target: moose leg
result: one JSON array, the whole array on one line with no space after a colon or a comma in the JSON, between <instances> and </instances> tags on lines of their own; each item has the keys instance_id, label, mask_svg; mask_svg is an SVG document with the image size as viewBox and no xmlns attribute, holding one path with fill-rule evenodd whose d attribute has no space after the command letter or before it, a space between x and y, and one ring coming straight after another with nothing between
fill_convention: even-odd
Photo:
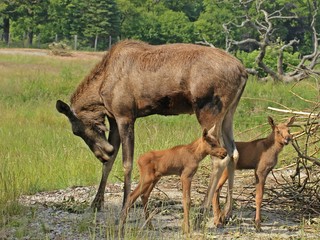
<instances>
[{"instance_id":1,"label":"moose leg","mask_svg":"<svg viewBox=\"0 0 320 240\"><path fill-rule=\"evenodd\" d=\"M124 174L124 194L122 208L126 205L127 198L130 193L131 189L131 176L133 164L134 148L134 120L127 119L125 120L119 120L117 121L119 129L119 132L122 144L122 149L123 155L122 155Z\"/></svg>"},{"instance_id":2,"label":"moose leg","mask_svg":"<svg viewBox=\"0 0 320 240\"><path fill-rule=\"evenodd\" d=\"M96 195L91 205L93 209L101 210L102 207L104 202L104 194L108 176L111 170L119 150L120 143L120 139L118 129L116 122L112 119L107 119L109 120L110 130L108 138L108 142L114 147L114 151L113 154L108 162L104 162L102 168L102 175L98 190Z\"/></svg>"},{"instance_id":3,"label":"moose leg","mask_svg":"<svg viewBox=\"0 0 320 240\"><path fill-rule=\"evenodd\" d=\"M227 169L225 169L218 183L216 192L214 194L212 202L214 215L214 223L216 226L220 226L222 225L221 218L220 200L219 202L220 195L220 192L224 184L228 178L228 173Z\"/></svg>"},{"instance_id":4,"label":"moose leg","mask_svg":"<svg viewBox=\"0 0 320 240\"><path fill-rule=\"evenodd\" d=\"M205 226L204 220L206 220L210 207L212 201L213 195L216 189L217 184L224 169L227 165L230 160L230 156L229 155L222 159L211 156L212 160L212 170L209 184L207 192L201 207L196 217L195 216L195 221L194 228L198 229ZM220 142L221 146L224 146L222 135L222 125L225 114L224 109L207 109L205 104L204 109L197 109L195 106L195 111L199 122L202 128L212 129L214 126L214 132L212 133ZM217 112L217 115L212 114L212 112Z\"/></svg>"},{"instance_id":5,"label":"moose leg","mask_svg":"<svg viewBox=\"0 0 320 240\"><path fill-rule=\"evenodd\" d=\"M224 221L230 217L232 213L232 206L233 202L232 200L234 179L235 167L238 161L239 157L239 153L236 147L233 134L233 116L237 105L239 101L239 98L236 98L229 110L224 120L222 129L223 133L223 137L226 149L227 149L228 153L231 157L232 156L231 160L228 164L227 168L228 172L228 188L227 199L224 212L222 216L221 217L222 222L224 223Z\"/></svg>"},{"instance_id":6,"label":"moose leg","mask_svg":"<svg viewBox=\"0 0 320 240\"><path fill-rule=\"evenodd\" d=\"M183 229L183 233L189 233L190 231L189 214L191 199L190 194L192 177L182 175L181 178L183 194L183 208L184 212Z\"/></svg>"}]
</instances>

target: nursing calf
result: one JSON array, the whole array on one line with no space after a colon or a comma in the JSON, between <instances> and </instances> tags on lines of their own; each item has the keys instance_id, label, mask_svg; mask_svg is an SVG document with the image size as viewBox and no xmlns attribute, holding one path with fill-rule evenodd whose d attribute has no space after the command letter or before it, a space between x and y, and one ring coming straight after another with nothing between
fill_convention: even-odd
<instances>
[{"instance_id":1,"label":"nursing calf","mask_svg":"<svg viewBox=\"0 0 320 240\"><path fill-rule=\"evenodd\" d=\"M146 221L148 221L149 215L147 208L148 199L153 188L162 176L175 175L179 175L181 179L183 195L183 207L184 211L183 232L188 233L190 228L189 220L190 198L191 181L198 168L200 161L204 159L207 155L215 156L221 159L225 158L227 154L226 149L221 147L218 141L212 135L213 130L208 131L204 128L202 137L187 145L176 146L170 149L157 151L152 151L144 154L138 159L138 163L140 174L140 179L138 185L130 194L127 202L122 211L121 220L122 231L129 209L140 195L141 197L145 214Z\"/></svg>"},{"instance_id":2,"label":"nursing calf","mask_svg":"<svg viewBox=\"0 0 320 240\"><path fill-rule=\"evenodd\" d=\"M271 117L268 117L268 121L272 128L272 132L268 137L248 142L235 142L239 153L239 158L235 169L255 169L256 187L256 207L255 226L257 231L261 231L261 206L266 178L269 173L275 166L277 164L278 156L284 146L288 144L292 139L292 135L290 133L289 128L296 118L292 117L285 123L281 123L276 125ZM228 171L225 169L218 183L216 191L213 198L214 218L214 222L216 226L223 224L225 216L229 216L231 213L222 214L219 205L219 194L223 185L228 178Z\"/></svg>"}]
</instances>

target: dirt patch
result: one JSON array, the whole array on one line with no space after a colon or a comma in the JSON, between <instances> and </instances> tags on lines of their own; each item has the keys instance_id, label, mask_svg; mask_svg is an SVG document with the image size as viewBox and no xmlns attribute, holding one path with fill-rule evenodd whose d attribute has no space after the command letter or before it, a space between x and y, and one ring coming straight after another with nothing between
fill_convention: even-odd
<instances>
[{"instance_id":1,"label":"dirt patch","mask_svg":"<svg viewBox=\"0 0 320 240\"><path fill-rule=\"evenodd\" d=\"M19 233L26 239L111 239L118 238L117 222L122 202L122 193L123 183L108 184L105 193L105 207L102 212L94 213L88 208L96 192L96 187L74 187L66 189L40 193L30 196L21 196L20 203L27 207L26 215L15 221L20 223L7 229L1 234L8 239L15 239ZM286 204L282 206L280 202L270 204L269 192L275 185L275 178L271 176L268 177L266 196L262 207L263 227L263 233L256 233L253 224L253 220L255 212L254 203L254 179L251 171L238 171L236 175L234 196L235 201L233 217L224 228L218 229L213 226L213 215L209 218L207 226L204 232L193 231L191 237L195 239L312 239L320 239L320 226L319 219L311 216L303 216L296 214L296 210ZM144 225L143 210L139 199L130 212L126 227L127 239L139 238L148 239L183 239L187 237L182 235L181 228L183 213L181 201L181 189L179 177L166 177L161 180L151 195L149 207L153 215L152 222L154 229L149 231ZM205 194L208 175L203 174L203 169L196 174L192 188L192 213L195 214ZM275 172L275 175L290 174L291 169ZM226 195L223 190L222 195Z\"/></svg>"},{"instance_id":2,"label":"dirt patch","mask_svg":"<svg viewBox=\"0 0 320 240\"><path fill-rule=\"evenodd\" d=\"M53 56L58 58L69 59L75 59L73 58L82 59L101 59L105 53L106 52L92 52L72 51L70 52L70 56L61 56L53 55L51 51L46 49L35 49L15 48L3 48L1 49L0 50L0 54L20 54L24 55L43 56Z\"/></svg>"}]
</instances>

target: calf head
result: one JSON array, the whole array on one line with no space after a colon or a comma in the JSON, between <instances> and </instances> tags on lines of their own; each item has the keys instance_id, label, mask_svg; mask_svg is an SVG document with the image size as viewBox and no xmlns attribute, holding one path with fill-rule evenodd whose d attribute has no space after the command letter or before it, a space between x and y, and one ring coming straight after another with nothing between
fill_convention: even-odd
<instances>
[{"instance_id":1,"label":"calf head","mask_svg":"<svg viewBox=\"0 0 320 240\"><path fill-rule=\"evenodd\" d=\"M92 121L84 117L80 118L76 116L72 110L70 109L69 105L60 100L57 100L56 107L59 112L67 116L71 124L73 133L78 136L82 138L89 147L94 154L101 162L105 162L109 160L114 150L112 145L108 142L105 136L105 131L107 130L103 123L97 123Z\"/></svg>"},{"instance_id":2,"label":"calf head","mask_svg":"<svg viewBox=\"0 0 320 240\"><path fill-rule=\"evenodd\" d=\"M287 145L292 140L292 136L290 133L289 127L292 125L295 120L295 116L290 118L284 123L275 124L274 120L269 116L268 119L268 121L271 126L274 133L275 139L275 141L281 144L282 145Z\"/></svg>"},{"instance_id":3,"label":"calf head","mask_svg":"<svg viewBox=\"0 0 320 240\"><path fill-rule=\"evenodd\" d=\"M206 146L207 151L209 155L218 157L218 158L222 159L226 157L227 155L227 150L221 146L219 142L212 134L214 127L213 128L213 129L208 132L207 128L203 130L203 142Z\"/></svg>"}]
</instances>

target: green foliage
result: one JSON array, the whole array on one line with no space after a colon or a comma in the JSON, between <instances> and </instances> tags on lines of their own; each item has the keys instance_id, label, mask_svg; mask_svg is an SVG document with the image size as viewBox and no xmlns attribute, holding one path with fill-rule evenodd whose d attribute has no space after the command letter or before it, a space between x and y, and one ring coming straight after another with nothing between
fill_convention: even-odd
<instances>
[{"instance_id":1,"label":"green foliage","mask_svg":"<svg viewBox=\"0 0 320 240\"><path fill-rule=\"evenodd\" d=\"M238 27L247 15L253 22L265 20L261 11L257 11L257 5L259 1L250 1L242 5L240 1L197 0L193 1L185 0L177 1L163 0L159 1L149 0L94 0L90 1L82 0L39 0L31 1L3 0L0 4L0 21L10 21L11 38L15 41L25 36L29 43L19 44L23 46L32 46L33 40L46 45L54 41L72 41L74 34L78 36L79 49L92 48L98 38L98 50L105 50L108 45L110 35L113 43L119 39L131 38L146 41L153 44L181 42L193 42L205 39L217 47L226 48L226 34L229 34L229 38L240 40L247 38L259 39L260 33L251 25L247 25L243 28ZM261 8L270 14L281 9L282 16L292 16L296 14L298 18L276 20L272 22L276 28L270 40L276 42L278 38L286 42L294 38L300 39L300 43L294 46L294 50L304 54L312 52L310 21L313 7L310 1L295 0L290 2L279 0L261 2ZM258 47L248 44L241 47L242 50L251 51ZM320 21L320 14L318 10L315 26L319 33ZM230 32L226 33L223 24L229 24ZM0 33L8 30L4 28L5 24L0 25Z\"/></svg>"},{"instance_id":2,"label":"green foliage","mask_svg":"<svg viewBox=\"0 0 320 240\"><path fill-rule=\"evenodd\" d=\"M265 77L266 73L256 64L256 57L258 56L259 52L258 50L255 50L251 52L239 51L236 54L237 56L243 63L247 68L252 68L257 69L259 73L259 77ZM277 65L279 54L280 46L278 45L273 46L275 47L267 47L265 56L263 62L274 71L277 72ZM292 70L291 66L296 66L299 64L300 60L299 52L293 52L292 49L285 49L287 50L283 52L283 69L286 73L286 71L290 71Z\"/></svg>"},{"instance_id":3,"label":"green foliage","mask_svg":"<svg viewBox=\"0 0 320 240\"><path fill-rule=\"evenodd\" d=\"M146 5L142 5L137 1L136 3L128 0L118 0L119 7L122 14L121 20L122 22L121 37L126 38L141 39L153 44L183 42L193 42L195 38L193 28L193 24L184 12L180 11L174 11L166 8L162 2L158 2L148 1Z\"/></svg>"}]
</instances>

